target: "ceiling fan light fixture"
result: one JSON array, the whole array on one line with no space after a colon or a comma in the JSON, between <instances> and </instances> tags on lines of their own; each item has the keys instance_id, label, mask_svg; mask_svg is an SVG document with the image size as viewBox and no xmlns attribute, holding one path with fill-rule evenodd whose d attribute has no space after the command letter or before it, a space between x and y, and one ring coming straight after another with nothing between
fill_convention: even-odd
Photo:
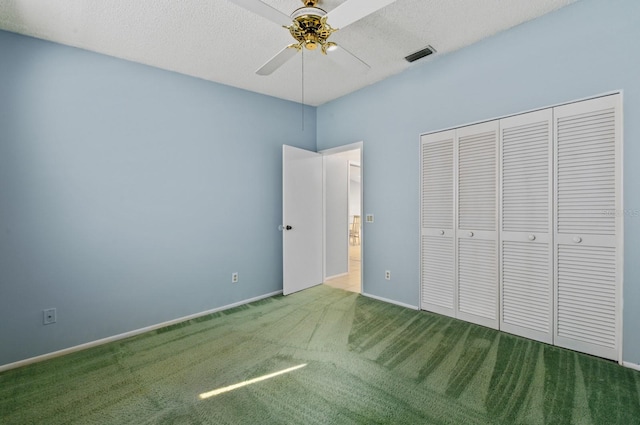
<instances>
[{"instance_id":1,"label":"ceiling fan light fixture","mask_svg":"<svg viewBox=\"0 0 640 425\"><path fill-rule=\"evenodd\" d=\"M328 12L316 6L322 0L301 0L303 6L294 11L289 17L275 8L260 0L227 0L266 18L287 29L296 42L284 48L255 72L259 75L269 75L294 56L296 52L303 49L314 50L320 49L323 54L331 51L335 62L345 62L352 66L369 69L371 67L343 47L328 41L332 33L353 23L398 0L346 0Z\"/></svg>"},{"instance_id":2,"label":"ceiling fan light fixture","mask_svg":"<svg viewBox=\"0 0 640 425\"><path fill-rule=\"evenodd\" d=\"M327 12L315 6L315 2L310 7L309 2L305 2L305 6L298 9L291 14L291 18L293 21L292 25L287 27L294 39L295 39L308 50L316 50L320 44L323 51L328 38L335 30L328 25L326 21Z\"/></svg>"}]
</instances>

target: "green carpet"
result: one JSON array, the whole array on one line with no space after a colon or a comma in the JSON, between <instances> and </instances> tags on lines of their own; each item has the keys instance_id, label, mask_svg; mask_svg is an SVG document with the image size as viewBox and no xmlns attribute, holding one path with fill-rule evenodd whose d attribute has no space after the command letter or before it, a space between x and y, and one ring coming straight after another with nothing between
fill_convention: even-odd
<instances>
[{"instance_id":1,"label":"green carpet","mask_svg":"<svg viewBox=\"0 0 640 425\"><path fill-rule=\"evenodd\" d=\"M0 424L452 424L640 424L640 373L607 361L550 346L430 313L410 310L323 285L286 297L275 297L138 336L0 374ZM201 400L200 394L294 367L298 369Z\"/></svg>"}]
</instances>

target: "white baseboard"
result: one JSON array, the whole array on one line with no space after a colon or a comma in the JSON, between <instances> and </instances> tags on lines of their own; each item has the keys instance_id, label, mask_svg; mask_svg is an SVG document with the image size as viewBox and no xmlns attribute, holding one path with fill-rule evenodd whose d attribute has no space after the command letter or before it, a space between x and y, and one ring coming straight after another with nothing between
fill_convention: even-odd
<instances>
[{"instance_id":1,"label":"white baseboard","mask_svg":"<svg viewBox=\"0 0 640 425\"><path fill-rule=\"evenodd\" d=\"M274 292L205 311L186 316L161 323L115 335L64 349L15 362L3 365L0 365L0 372L1 372L39 362L108 343L135 336L151 331L218 312L281 294L282 290Z\"/></svg>"},{"instance_id":2,"label":"white baseboard","mask_svg":"<svg viewBox=\"0 0 640 425\"><path fill-rule=\"evenodd\" d=\"M345 276L349 274L348 272L344 272L346 273L342 273L330 276L325 277L324 281L331 279L333 279L339 277Z\"/></svg>"},{"instance_id":3,"label":"white baseboard","mask_svg":"<svg viewBox=\"0 0 640 425\"><path fill-rule=\"evenodd\" d=\"M415 310L421 309L417 306L412 305L403 303L393 300L381 297L366 293L363 292L362 295L371 298L381 301L393 304L407 308Z\"/></svg>"},{"instance_id":4,"label":"white baseboard","mask_svg":"<svg viewBox=\"0 0 640 425\"><path fill-rule=\"evenodd\" d=\"M633 363L624 361L623 360L622 365L625 367L633 369L640 371L640 364Z\"/></svg>"}]
</instances>

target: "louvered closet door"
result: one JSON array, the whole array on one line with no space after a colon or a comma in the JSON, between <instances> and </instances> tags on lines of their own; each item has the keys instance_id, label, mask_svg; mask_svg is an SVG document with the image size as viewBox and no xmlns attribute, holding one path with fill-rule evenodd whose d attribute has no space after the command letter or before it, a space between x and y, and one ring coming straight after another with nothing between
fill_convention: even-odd
<instances>
[{"instance_id":1,"label":"louvered closet door","mask_svg":"<svg viewBox=\"0 0 640 425\"><path fill-rule=\"evenodd\" d=\"M619 94L554 108L556 146L556 216L555 243L557 267L556 276L556 312L555 343L560 346L619 361L621 334L620 320L622 279L621 273L622 241L621 153L622 149L621 102Z\"/></svg>"},{"instance_id":2,"label":"louvered closet door","mask_svg":"<svg viewBox=\"0 0 640 425\"><path fill-rule=\"evenodd\" d=\"M500 182L501 197L500 204L500 297L501 305L500 330L551 344L553 340L553 297L552 200L552 142L553 128L552 109L548 109L500 120L500 157L501 161Z\"/></svg>"},{"instance_id":3,"label":"louvered closet door","mask_svg":"<svg viewBox=\"0 0 640 425\"><path fill-rule=\"evenodd\" d=\"M454 273L455 269L454 240L454 143L455 130L422 136L421 141L422 156L421 163L422 178L421 185L421 308L427 310L455 317L454 302Z\"/></svg>"},{"instance_id":4,"label":"louvered closet door","mask_svg":"<svg viewBox=\"0 0 640 425\"><path fill-rule=\"evenodd\" d=\"M498 329L498 267L497 210L498 120L461 128L457 132L457 195L458 207L456 241L457 257L456 279L457 283L456 314L460 319Z\"/></svg>"}]
</instances>

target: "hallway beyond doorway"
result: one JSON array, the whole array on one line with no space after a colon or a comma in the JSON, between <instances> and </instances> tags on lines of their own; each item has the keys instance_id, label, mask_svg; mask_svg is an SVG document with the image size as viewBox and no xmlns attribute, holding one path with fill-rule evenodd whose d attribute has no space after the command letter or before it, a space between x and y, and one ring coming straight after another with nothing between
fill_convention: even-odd
<instances>
[{"instance_id":1,"label":"hallway beyond doorway","mask_svg":"<svg viewBox=\"0 0 640 425\"><path fill-rule=\"evenodd\" d=\"M332 287L358 293L361 293L360 281L361 283L361 245L349 245L349 272L347 274L326 280L325 284Z\"/></svg>"}]
</instances>

